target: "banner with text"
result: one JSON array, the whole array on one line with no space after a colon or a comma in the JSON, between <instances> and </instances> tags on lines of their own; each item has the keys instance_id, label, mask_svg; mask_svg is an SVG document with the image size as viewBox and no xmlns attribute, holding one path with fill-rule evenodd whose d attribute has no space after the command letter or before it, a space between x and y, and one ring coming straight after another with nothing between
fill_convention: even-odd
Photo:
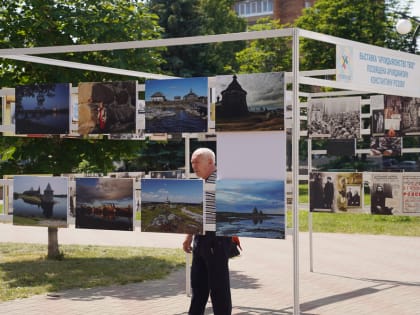
<instances>
[{"instance_id":1,"label":"banner with text","mask_svg":"<svg viewBox=\"0 0 420 315\"><path fill-rule=\"evenodd\" d=\"M386 89L395 91L395 95L403 95L420 97L420 58L416 55L392 50L378 47L360 46L349 46L337 45L336 50L336 80L342 82L351 83L380 90Z\"/></svg>"}]
</instances>

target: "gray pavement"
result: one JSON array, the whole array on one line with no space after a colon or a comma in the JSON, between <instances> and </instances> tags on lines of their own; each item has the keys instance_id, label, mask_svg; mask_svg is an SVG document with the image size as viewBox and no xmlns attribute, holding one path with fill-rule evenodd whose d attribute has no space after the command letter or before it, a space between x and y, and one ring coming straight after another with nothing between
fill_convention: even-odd
<instances>
[{"instance_id":1,"label":"gray pavement","mask_svg":"<svg viewBox=\"0 0 420 315\"><path fill-rule=\"evenodd\" d=\"M309 252L309 233L299 233L299 290L300 314L309 315L321 314L326 315L378 314L383 315L411 315L420 314L420 238L345 234L313 233L313 272L310 271ZM166 279L119 286L69 290L48 295L40 295L29 298L0 303L0 314L52 315L57 314L117 314L186 315L190 299L186 294L186 277L185 268L173 273ZM248 238L241 238L244 250L241 256L230 261L233 308L233 315L258 314L272 314L276 315L293 314L293 239L289 234L286 240L275 240ZM183 239L183 235L131 232L84 230L59 229L59 244L86 244L161 247L167 248L180 247ZM0 224L0 233L2 242L22 242L47 243L47 232L45 228L15 227L9 224ZM210 302L207 307L206 314L212 314Z\"/></svg>"}]
</instances>

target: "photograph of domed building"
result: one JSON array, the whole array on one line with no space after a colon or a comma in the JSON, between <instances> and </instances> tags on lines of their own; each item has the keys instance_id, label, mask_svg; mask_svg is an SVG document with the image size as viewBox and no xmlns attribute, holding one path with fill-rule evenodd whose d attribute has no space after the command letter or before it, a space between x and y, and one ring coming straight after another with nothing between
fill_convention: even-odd
<instances>
[{"instance_id":1,"label":"photograph of domed building","mask_svg":"<svg viewBox=\"0 0 420 315\"><path fill-rule=\"evenodd\" d=\"M274 72L272 73L266 73L246 74L217 76L215 81L216 99L215 109L216 117L216 131L253 131L284 130L284 73L280 72Z\"/></svg>"},{"instance_id":2,"label":"photograph of domed building","mask_svg":"<svg viewBox=\"0 0 420 315\"><path fill-rule=\"evenodd\" d=\"M145 129L147 133L171 133L194 132L207 132L208 126L208 79L204 77L196 78L171 79L163 80L146 80L145 85L145 108L146 118Z\"/></svg>"}]
</instances>

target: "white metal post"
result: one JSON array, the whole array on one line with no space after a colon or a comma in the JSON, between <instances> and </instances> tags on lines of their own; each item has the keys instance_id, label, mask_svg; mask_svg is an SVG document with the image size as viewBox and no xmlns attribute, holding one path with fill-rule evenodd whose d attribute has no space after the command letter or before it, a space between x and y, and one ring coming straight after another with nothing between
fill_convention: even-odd
<instances>
[{"instance_id":1,"label":"white metal post","mask_svg":"<svg viewBox=\"0 0 420 315\"><path fill-rule=\"evenodd\" d=\"M293 272L294 276L293 279L294 315L300 314L299 295L299 218L298 214L299 182L299 149L300 127L300 112L298 95L299 95L299 29L293 29L292 52L293 56L292 61L293 85L292 110L293 119L292 138L292 170L293 177L292 182L293 188Z\"/></svg>"},{"instance_id":2,"label":"white metal post","mask_svg":"<svg viewBox=\"0 0 420 315\"><path fill-rule=\"evenodd\" d=\"M310 210L310 198L309 199L308 218L309 242L309 246L310 266L310 272L313 272L313 247L312 222L312 213ZM310 174L312 171L312 139L308 138L307 143L307 148L308 168L308 190L309 198L310 196Z\"/></svg>"}]
</instances>

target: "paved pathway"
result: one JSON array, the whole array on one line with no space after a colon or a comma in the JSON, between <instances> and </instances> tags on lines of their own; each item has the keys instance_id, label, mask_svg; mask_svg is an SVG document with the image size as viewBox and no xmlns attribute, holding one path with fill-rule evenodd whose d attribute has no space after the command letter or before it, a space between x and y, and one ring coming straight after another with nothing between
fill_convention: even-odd
<instances>
[{"instance_id":1,"label":"paved pathway","mask_svg":"<svg viewBox=\"0 0 420 315\"><path fill-rule=\"evenodd\" d=\"M413 315L420 314L420 238L362 235L313 233L313 272L310 272L309 255L309 233L300 233L299 242L300 271L299 276L299 290L300 312L304 315L364 315ZM185 291L186 278L184 269L172 273L167 279L126 285L59 292L56 296L42 295L24 299L0 303L0 314L33 315L75 314L98 315L114 314L129 315L185 315L190 301ZM257 314L262 315L278 315L293 314L293 246L292 237L288 236L286 240L272 240L248 238L241 238L244 251L241 256L230 261L233 305L233 315ZM59 229L59 244L86 244L163 247L180 247L184 235L149 233ZM0 235L3 242L22 242L47 243L47 229L39 228L15 227L7 224L0 224ZM212 314L210 302L205 314Z\"/></svg>"}]
</instances>

